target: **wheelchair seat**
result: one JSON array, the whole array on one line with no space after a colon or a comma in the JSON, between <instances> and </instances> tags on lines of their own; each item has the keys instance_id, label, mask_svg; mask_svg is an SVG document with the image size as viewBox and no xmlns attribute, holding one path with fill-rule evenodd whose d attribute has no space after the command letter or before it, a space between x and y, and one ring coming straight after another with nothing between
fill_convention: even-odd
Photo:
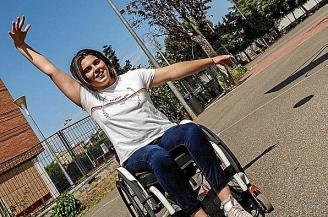
<instances>
[{"instance_id":1,"label":"wheelchair seat","mask_svg":"<svg viewBox=\"0 0 328 217\"><path fill-rule=\"evenodd\" d=\"M183 173L183 175L189 179L195 172L195 168L193 165L194 162L188 153L188 152L184 145L179 145L177 146L171 150L169 152L172 157L176 162ZM158 184L157 180L155 176L152 172L146 171L135 174L136 179L140 182L143 187L147 189L151 186Z\"/></svg>"}]
</instances>

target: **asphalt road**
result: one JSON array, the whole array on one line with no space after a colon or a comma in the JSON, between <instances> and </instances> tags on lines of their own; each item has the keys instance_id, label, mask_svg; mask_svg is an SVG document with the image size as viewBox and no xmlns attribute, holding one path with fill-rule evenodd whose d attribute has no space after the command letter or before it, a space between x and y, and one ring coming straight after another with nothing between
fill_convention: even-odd
<instances>
[{"instance_id":1,"label":"asphalt road","mask_svg":"<svg viewBox=\"0 0 328 217\"><path fill-rule=\"evenodd\" d=\"M246 171L253 182L257 183L273 203L275 210L270 216L328 216L328 186L327 182L328 170L328 83L328 31L327 26L323 30L258 74L247 81L237 89L216 103L204 113L197 121L213 129L231 148L243 165L247 167Z\"/></svg>"},{"instance_id":2,"label":"asphalt road","mask_svg":"<svg viewBox=\"0 0 328 217\"><path fill-rule=\"evenodd\" d=\"M327 182L328 172L328 63L328 34L327 21L325 27L320 31L294 49L281 54L281 58L276 60L269 66L249 79L230 93L219 100L199 116L196 122L206 125L219 135L229 146L240 160L252 182L256 183L266 194L276 208L268 217L280 216L328 216L328 186ZM112 191L84 217L124 217L129 216L117 192ZM286 36L256 61L257 63L293 38L307 29L317 21L324 18L328 11L326 6Z\"/></svg>"}]
</instances>

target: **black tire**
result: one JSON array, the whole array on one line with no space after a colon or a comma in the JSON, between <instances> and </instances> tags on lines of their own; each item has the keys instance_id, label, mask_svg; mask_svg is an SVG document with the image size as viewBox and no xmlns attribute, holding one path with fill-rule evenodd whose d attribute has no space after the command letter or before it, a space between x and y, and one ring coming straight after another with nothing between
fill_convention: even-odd
<instances>
[{"instance_id":1,"label":"black tire","mask_svg":"<svg viewBox=\"0 0 328 217\"><path fill-rule=\"evenodd\" d=\"M154 212L148 203L147 203L149 199L148 197L147 200L142 190L136 182L131 181L127 180L124 176L119 175L119 180L117 183L117 188L123 201L128 209L132 217L156 217L155 213Z\"/></svg>"}]
</instances>

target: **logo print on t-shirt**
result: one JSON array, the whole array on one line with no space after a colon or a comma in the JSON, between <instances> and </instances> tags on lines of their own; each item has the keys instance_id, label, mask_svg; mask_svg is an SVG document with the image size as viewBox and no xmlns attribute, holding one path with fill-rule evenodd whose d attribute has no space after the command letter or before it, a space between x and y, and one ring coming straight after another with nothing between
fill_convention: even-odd
<instances>
[{"instance_id":1,"label":"logo print on t-shirt","mask_svg":"<svg viewBox=\"0 0 328 217\"><path fill-rule=\"evenodd\" d=\"M109 114L104 110L104 109L117 104L123 105L128 99L132 99L133 97L137 96L138 104L139 107L141 103L141 101L140 94L143 92L147 92L147 90L146 88L142 88L136 91L135 91L131 88L127 88L127 90L131 90L133 93L129 95L130 94L126 94L122 97L117 97L114 99L108 100L110 101L102 106L96 106L91 108L91 116L94 111L101 109L103 114L106 118L110 118Z\"/></svg>"}]
</instances>

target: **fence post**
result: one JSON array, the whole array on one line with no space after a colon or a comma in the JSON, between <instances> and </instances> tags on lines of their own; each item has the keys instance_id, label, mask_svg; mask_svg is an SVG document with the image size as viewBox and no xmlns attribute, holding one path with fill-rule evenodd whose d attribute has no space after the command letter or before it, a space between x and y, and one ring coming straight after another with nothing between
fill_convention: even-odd
<instances>
[{"instance_id":1,"label":"fence post","mask_svg":"<svg viewBox=\"0 0 328 217\"><path fill-rule=\"evenodd\" d=\"M74 161L74 162L79 170L82 174L84 176L86 175L86 171L83 165L79 161L76 156L76 155L72 149L70 145L62 131L60 131L62 130L58 131L58 134L61 141L65 147L69 154L72 158Z\"/></svg>"}]
</instances>

